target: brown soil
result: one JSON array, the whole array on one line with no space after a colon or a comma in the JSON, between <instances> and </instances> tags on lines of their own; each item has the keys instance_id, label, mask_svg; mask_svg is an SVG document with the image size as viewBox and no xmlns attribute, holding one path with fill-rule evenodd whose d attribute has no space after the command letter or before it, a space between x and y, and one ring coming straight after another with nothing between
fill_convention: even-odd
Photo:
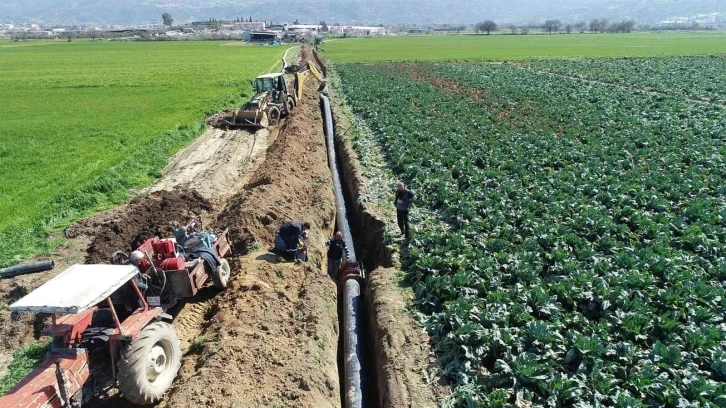
<instances>
[{"instance_id":1,"label":"brown soil","mask_svg":"<svg viewBox=\"0 0 726 408\"><path fill-rule=\"evenodd\" d=\"M171 236L174 228L180 224L186 224L192 217L205 214L212 209L212 205L197 192L180 190L172 192L162 191L150 194L148 197L138 198L125 205L122 210L112 212L82 221L71 227L65 232L69 236L83 235L94 236L87 250L86 263L107 263L113 253L120 250L128 252L136 248L148 238L156 236L164 237Z\"/></svg>"},{"instance_id":2,"label":"brown soil","mask_svg":"<svg viewBox=\"0 0 726 408\"><path fill-rule=\"evenodd\" d=\"M189 146L174 156L165 171L164 176L151 186L147 191L173 191L179 189L194 190L206 199L215 204L224 203L246 184L248 175L257 163L264 160L264 151L277 134L277 129L261 129L255 132L210 128Z\"/></svg>"},{"instance_id":3,"label":"brown soil","mask_svg":"<svg viewBox=\"0 0 726 408\"><path fill-rule=\"evenodd\" d=\"M334 208L322 128L314 80L307 78L305 96L267 153L266 160L254 173L244 191L233 198L218 218L218 223L232 228L233 241L257 242L262 249L272 245L275 230L287 219L300 219L311 223L310 260L307 264L279 263L277 256L258 250L238 258L232 267L238 273L231 279L231 287L212 302L208 323L200 335L206 342L200 351L185 355L181 375L162 406L175 407L223 406L242 407L276 406L285 407L338 407L340 403L336 355L338 333L335 284L320 269L325 238L332 227Z\"/></svg>"},{"instance_id":4,"label":"brown soil","mask_svg":"<svg viewBox=\"0 0 726 408\"><path fill-rule=\"evenodd\" d=\"M310 264L275 263L275 257L263 252L257 252L239 259L240 271L233 279L229 288L213 302L207 327L197 339L205 339L202 348L185 356L182 369L169 396L160 406L166 407L265 407L269 406L290 407L339 407L339 397L336 355L337 336L336 295L335 285L320 269Z\"/></svg>"}]
</instances>

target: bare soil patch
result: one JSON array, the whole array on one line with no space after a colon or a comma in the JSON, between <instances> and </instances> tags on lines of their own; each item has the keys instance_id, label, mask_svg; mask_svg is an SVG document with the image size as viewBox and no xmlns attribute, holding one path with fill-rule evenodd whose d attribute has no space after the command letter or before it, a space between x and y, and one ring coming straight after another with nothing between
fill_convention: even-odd
<instances>
[{"instance_id":1,"label":"bare soil patch","mask_svg":"<svg viewBox=\"0 0 726 408\"><path fill-rule=\"evenodd\" d=\"M147 239L156 236L164 237L172 235L173 230L176 226L185 224L195 215L205 215L212 210L212 205L198 193L194 191L179 190L171 192L167 191L161 191L151 194L147 197L138 198L115 211L82 221L68 229L66 233L70 236L81 235L93 236L93 238L87 250L86 263L108 263L110 258L113 253L120 250L128 252L135 249Z\"/></svg>"},{"instance_id":2,"label":"bare soil patch","mask_svg":"<svg viewBox=\"0 0 726 408\"><path fill-rule=\"evenodd\" d=\"M148 191L172 191L176 189L194 190L206 199L215 203L224 203L247 183L247 176L259 160L264 160L264 152L278 130L261 129L255 132L240 130L225 130L211 127L193 143L173 157L162 178L151 186Z\"/></svg>"}]
</instances>

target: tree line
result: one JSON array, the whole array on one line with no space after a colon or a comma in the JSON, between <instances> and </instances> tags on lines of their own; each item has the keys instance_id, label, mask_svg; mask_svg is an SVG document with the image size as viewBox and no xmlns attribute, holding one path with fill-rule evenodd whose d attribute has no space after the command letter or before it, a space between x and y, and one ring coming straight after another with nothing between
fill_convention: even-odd
<instances>
[{"instance_id":1,"label":"tree line","mask_svg":"<svg viewBox=\"0 0 726 408\"><path fill-rule=\"evenodd\" d=\"M588 31L592 33L629 33L636 29L637 23L633 20L623 20L619 22L611 22L607 19L592 19L588 22L564 23L558 19L548 19L538 26L525 26L519 27L511 23L505 27L511 34L528 34L531 29L537 28L550 34L560 33L563 32L567 34L575 32L583 33ZM474 25L475 34L485 33L488 35L500 29L497 23L492 20L485 20Z\"/></svg>"}]
</instances>

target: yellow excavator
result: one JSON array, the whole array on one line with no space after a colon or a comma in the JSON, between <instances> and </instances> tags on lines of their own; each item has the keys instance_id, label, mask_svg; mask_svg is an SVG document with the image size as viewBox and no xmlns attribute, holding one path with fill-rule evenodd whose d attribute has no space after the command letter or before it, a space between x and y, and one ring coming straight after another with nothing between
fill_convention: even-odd
<instances>
[{"instance_id":1,"label":"yellow excavator","mask_svg":"<svg viewBox=\"0 0 726 408\"><path fill-rule=\"evenodd\" d=\"M302 85L305 74L299 73L272 73L259 76L255 79L255 96L238 110L234 111L233 123L235 127L262 128L276 125L282 117L289 115L302 96Z\"/></svg>"}]
</instances>

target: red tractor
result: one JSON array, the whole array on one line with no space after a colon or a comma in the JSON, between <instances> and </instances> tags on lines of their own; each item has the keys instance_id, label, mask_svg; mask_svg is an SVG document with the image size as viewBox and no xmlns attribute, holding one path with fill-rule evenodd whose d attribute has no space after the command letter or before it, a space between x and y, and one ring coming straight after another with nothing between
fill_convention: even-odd
<instances>
[{"instance_id":1,"label":"red tractor","mask_svg":"<svg viewBox=\"0 0 726 408\"><path fill-rule=\"evenodd\" d=\"M216 287L226 287L230 265L222 258L232 251L226 231L218 235L208 231L202 231L200 222L197 229L187 227L177 231L177 238L163 240L156 238L147 241L138 249L143 255L140 260L136 250L128 258L121 253L114 254L115 265L73 265L9 307L13 312L51 313L51 324L42 333L53 338L44 361L29 375L0 399L1 408L79 407L98 393L116 386L126 399L137 404L153 403L162 398L176 376L181 362L181 345L178 333L171 324L172 318L164 310L179 299L194 296L210 277Z\"/></svg>"}]
</instances>

